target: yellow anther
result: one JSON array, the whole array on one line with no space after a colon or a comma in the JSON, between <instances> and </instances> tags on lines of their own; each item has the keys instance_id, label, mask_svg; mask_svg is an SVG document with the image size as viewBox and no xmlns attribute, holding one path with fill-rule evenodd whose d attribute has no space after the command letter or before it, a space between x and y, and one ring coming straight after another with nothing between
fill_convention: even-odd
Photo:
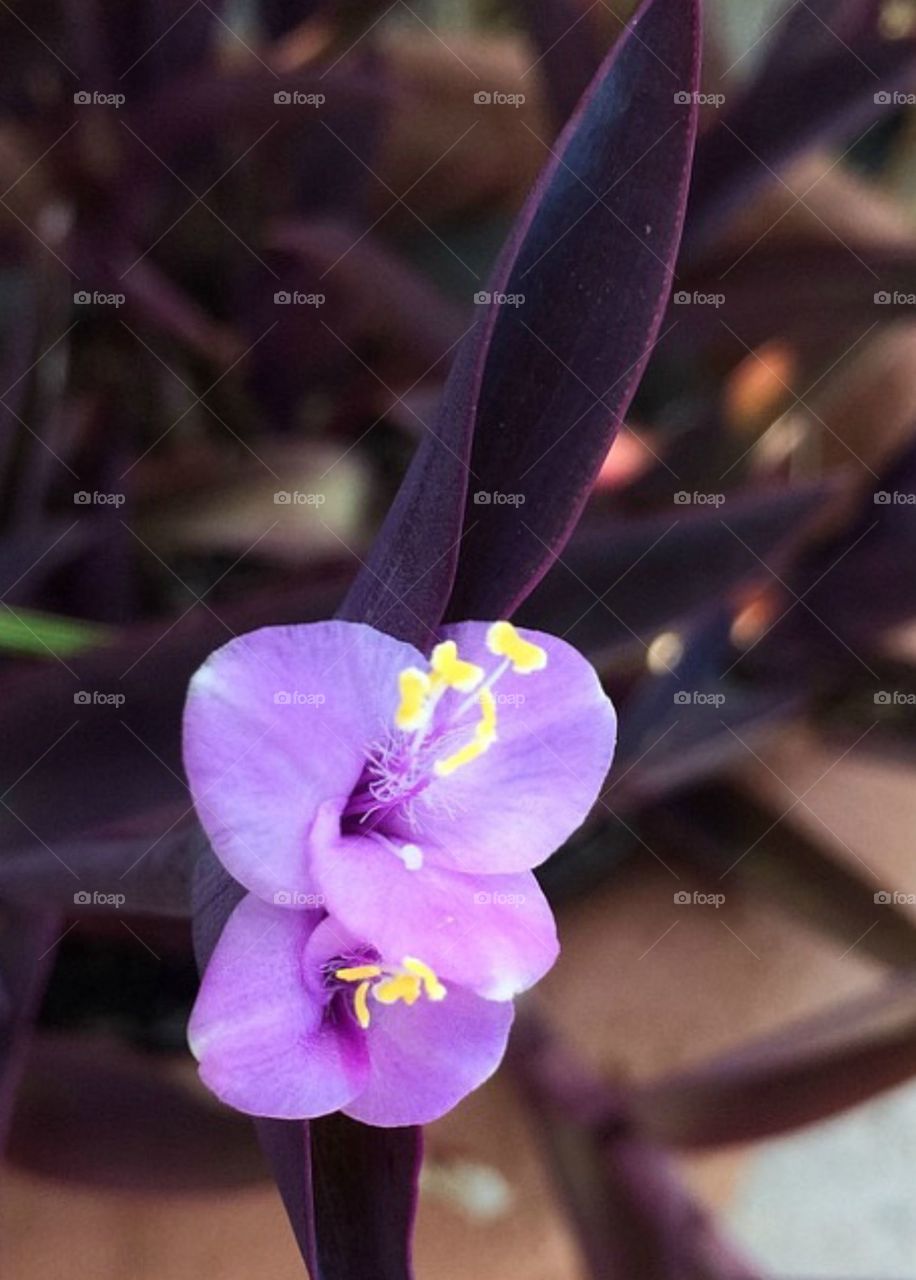
<instances>
[{"instance_id":1,"label":"yellow anther","mask_svg":"<svg viewBox=\"0 0 916 1280\"><path fill-rule=\"evenodd\" d=\"M399 684L400 702L395 715L395 723L398 729L409 730L418 728L423 722L425 716L427 699L431 688L430 676L417 668L410 667L400 672L398 679Z\"/></svg>"},{"instance_id":2,"label":"yellow anther","mask_svg":"<svg viewBox=\"0 0 916 1280\"><path fill-rule=\"evenodd\" d=\"M434 971L422 961L412 957L405 957L402 962L403 968L421 980L427 997L434 1001L440 1001L445 998L447 993L446 989L438 979Z\"/></svg>"},{"instance_id":3,"label":"yellow anther","mask_svg":"<svg viewBox=\"0 0 916 1280\"><path fill-rule=\"evenodd\" d=\"M496 701L491 689L483 689L478 697L482 713L482 717L475 729L475 737L486 748L496 740Z\"/></svg>"},{"instance_id":4,"label":"yellow anther","mask_svg":"<svg viewBox=\"0 0 916 1280\"><path fill-rule=\"evenodd\" d=\"M544 669L547 664L548 654L543 648L523 638L512 624L507 621L500 621L491 625L487 633L487 647L493 654L509 659L516 674L527 674Z\"/></svg>"},{"instance_id":5,"label":"yellow anther","mask_svg":"<svg viewBox=\"0 0 916 1280\"><path fill-rule=\"evenodd\" d=\"M450 639L435 646L430 659L434 678L449 688L468 693L473 691L484 677L483 669L477 665L459 658L457 644Z\"/></svg>"},{"instance_id":6,"label":"yellow anther","mask_svg":"<svg viewBox=\"0 0 916 1280\"><path fill-rule=\"evenodd\" d=\"M367 964L337 969L334 975L340 981L357 983L353 996L353 1009L359 1026L364 1030L369 1027L371 1019L369 1000L370 993L381 1005L391 1006L400 1002L413 1007L424 993L428 999L438 1002L446 998L446 990L431 967L413 957L405 957L400 967L393 967L385 965Z\"/></svg>"},{"instance_id":7,"label":"yellow anther","mask_svg":"<svg viewBox=\"0 0 916 1280\"><path fill-rule=\"evenodd\" d=\"M474 736L471 741L448 757L434 763L434 773L440 777L447 777L463 766L472 762L484 754L496 740L496 705L495 698L491 690L485 688L479 693L478 700L481 710L481 718L475 727Z\"/></svg>"},{"instance_id":8,"label":"yellow anther","mask_svg":"<svg viewBox=\"0 0 916 1280\"><path fill-rule=\"evenodd\" d=\"M371 985L371 981L365 980L359 984L354 995L354 1010L361 1029L367 1029L370 1024L370 1012L368 1006L368 995Z\"/></svg>"},{"instance_id":9,"label":"yellow anther","mask_svg":"<svg viewBox=\"0 0 916 1280\"><path fill-rule=\"evenodd\" d=\"M369 964L335 970L334 976L338 979L345 982L361 982L379 977L383 971L380 966Z\"/></svg>"},{"instance_id":10,"label":"yellow anther","mask_svg":"<svg viewBox=\"0 0 916 1280\"><path fill-rule=\"evenodd\" d=\"M383 1005L392 1005L401 1000L410 1007L419 999L421 992L421 982L419 977L409 974L403 974L387 978L376 985L373 990L374 997Z\"/></svg>"},{"instance_id":11,"label":"yellow anther","mask_svg":"<svg viewBox=\"0 0 916 1280\"><path fill-rule=\"evenodd\" d=\"M434 771L438 777L447 777L462 767L478 759L486 749L484 745L475 739L449 757L435 762Z\"/></svg>"}]
</instances>

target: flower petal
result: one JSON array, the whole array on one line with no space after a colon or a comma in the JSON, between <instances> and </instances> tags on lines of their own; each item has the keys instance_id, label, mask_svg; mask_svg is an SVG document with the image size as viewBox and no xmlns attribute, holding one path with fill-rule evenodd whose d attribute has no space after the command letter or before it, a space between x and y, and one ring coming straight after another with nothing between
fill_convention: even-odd
<instances>
[{"instance_id":1,"label":"flower petal","mask_svg":"<svg viewBox=\"0 0 916 1280\"><path fill-rule=\"evenodd\" d=\"M443 778L436 778L414 804L420 831L413 830L404 816L386 824L386 828L424 845L435 860L467 873L518 872L538 865L554 852L585 819L601 791L612 761L616 735L616 714L591 665L572 647L556 637L522 629L521 636L547 650L547 668L524 676L507 671L494 688L497 707L497 740L482 756ZM461 657L491 670L497 661L486 648L487 623L463 623L444 629L443 637L456 640Z\"/></svg>"},{"instance_id":2,"label":"flower petal","mask_svg":"<svg viewBox=\"0 0 916 1280\"><path fill-rule=\"evenodd\" d=\"M211 655L191 680L184 720L184 759L197 813L221 862L236 880L267 901L285 905L309 905L315 889L308 867L306 838L320 804L332 799L342 808L363 770L366 747L392 724L398 698L397 673L424 660L415 649L360 623L334 622L263 629L235 639Z\"/></svg>"},{"instance_id":3,"label":"flower petal","mask_svg":"<svg viewBox=\"0 0 916 1280\"><path fill-rule=\"evenodd\" d=\"M402 1003L384 1007L372 1005L372 1024L365 1033L369 1056L369 1080L363 1091L341 1109L355 1120L383 1127L424 1124L439 1118L493 1074L504 1055L514 1011L511 1003L487 1001L454 985L440 1003L422 999L410 1007Z\"/></svg>"},{"instance_id":4,"label":"flower petal","mask_svg":"<svg viewBox=\"0 0 916 1280\"><path fill-rule=\"evenodd\" d=\"M298 1119L334 1112L360 1092L369 1072L366 1048L354 1027L323 1021L324 1004L303 981L303 953L321 916L316 912L296 912L269 905L248 894L230 916L205 972L189 1024L188 1039L199 1065L201 1079L221 1100L243 1112L265 1117Z\"/></svg>"},{"instance_id":5,"label":"flower petal","mask_svg":"<svg viewBox=\"0 0 916 1280\"><path fill-rule=\"evenodd\" d=\"M333 813L326 812L313 831L312 856L317 883L330 911L355 936L372 942L387 960L397 963L410 954L424 960L444 981L450 979L491 1000L507 1000L536 983L555 962L559 949L552 911L531 872L510 875L469 876L426 862L416 870L409 870L396 855L365 836L340 836Z\"/></svg>"}]
</instances>

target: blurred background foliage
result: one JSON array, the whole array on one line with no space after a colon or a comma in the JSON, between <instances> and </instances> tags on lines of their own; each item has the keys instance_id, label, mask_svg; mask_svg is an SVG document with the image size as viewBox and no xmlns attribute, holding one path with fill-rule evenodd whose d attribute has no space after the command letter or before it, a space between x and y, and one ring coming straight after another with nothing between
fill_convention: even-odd
<instances>
[{"instance_id":1,"label":"blurred background foliage","mask_svg":"<svg viewBox=\"0 0 916 1280\"><path fill-rule=\"evenodd\" d=\"M187 677L217 643L257 625L330 616L360 568L441 395L446 373L514 218L576 100L635 5L570 6L553 44L547 4L475 3L191 6L42 4L0 15L0 372L5 787L0 823L7 1050L37 1006L41 1024L12 1128L11 1159L34 1173L166 1192L262 1178L248 1131L195 1093L182 1045L195 979L187 924L190 866L199 848L181 774L178 722ZM598 666L622 713L619 761L590 823L542 872L563 921L564 959L525 1010L518 1056L501 1080L432 1132L419 1246L429 1276L532 1274L530 1240L538 1241L544 1277L575 1273L615 1248L586 1212L598 1183L606 1204L627 1205L645 1154L617 1141L624 1130L676 1151L733 1147L817 1121L908 1078L916 1068L912 837L916 506L916 365L915 112L892 96L914 89L916 14L911 3L720 3L707 7L704 90L725 100L703 106L694 184L672 299L644 378L573 538L518 616L576 642ZM666 1272L658 1259L696 1209L664 1175L664 1195L620 1238L625 1260L649 1249L656 1275L743 1275L710 1226L701 1271ZM64 864L78 852L98 868L140 866L121 917L75 913ZM569 1216L561 1216L525 1119L532 1100ZM573 1122L552 1089L554 1051L588 1103ZM690 1158L693 1189L721 1200L725 1166ZM725 893L723 909L677 910L674 894ZM122 107L74 104L74 85L125 96ZM107 1140L89 1125L101 1092L117 1099ZM557 367L560 437L577 380ZM525 95L519 108L478 105L480 88ZM123 694L123 706L74 704L74 689ZM278 90L327 96L320 109L274 103ZM632 181L665 185L649 151ZM201 1132L195 1155L174 1159L181 1132ZM278 304L278 292L324 296L321 306ZM113 1056L100 1081L93 1072L99 1043ZM149 1111L174 1118L154 1140ZM61 1101L60 1076L82 1083ZM82 291L123 302L77 302ZM501 371L522 385L529 366Z\"/></svg>"}]
</instances>

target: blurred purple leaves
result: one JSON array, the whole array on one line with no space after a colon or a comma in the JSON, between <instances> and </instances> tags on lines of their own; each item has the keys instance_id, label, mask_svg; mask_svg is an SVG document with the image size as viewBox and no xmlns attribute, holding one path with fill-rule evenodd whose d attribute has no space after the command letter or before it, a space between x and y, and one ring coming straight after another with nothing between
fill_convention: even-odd
<instances>
[{"instance_id":1,"label":"blurred purple leaves","mask_svg":"<svg viewBox=\"0 0 916 1280\"><path fill-rule=\"evenodd\" d=\"M911 970L889 978L877 989L770 1036L759 1039L694 1070L650 1084L636 1091L633 1109L648 1139L677 1147L702 1147L767 1138L830 1116L911 1078L916 1070L916 993Z\"/></svg>"},{"instance_id":2,"label":"blurred purple leaves","mask_svg":"<svg viewBox=\"0 0 916 1280\"><path fill-rule=\"evenodd\" d=\"M717 84L728 100L724 116L702 141L698 149L687 246L690 253L708 246L708 237L722 226L738 203L750 200L755 189L782 172L790 160L814 145L858 134L887 111L895 93L908 91L916 81L916 36L906 31L895 34L886 30L887 6L877 0L833 0L787 6L748 85L739 89L735 65L727 69Z\"/></svg>"},{"instance_id":3,"label":"blurred purple leaves","mask_svg":"<svg viewBox=\"0 0 916 1280\"><path fill-rule=\"evenodd\" d=\"M723 1237L710 1216L683 1187L669 1159L650 1133L644 1130L626 1091L615 1091L582 1067L540 1023L530 1017L519 1029L515 1039L514 1063L521 1085L540 1121L538 1133L549 1157L556 1184L569 1209L592 1280L614 1280L621 1276L639 1276L641 1280L757 1280L758 1274Z\"/></svg>"},{"instance_id":4,"label":"blurred purple leaves","mask_svg":"<svg viewBox=\"0 0 916 1280\"><path fill-rule=\"evenodd\" d=\"M685 855L699 869L718 867L773 819L754 797L721 788L719 774L744 759L758 732L845 695L852 671L873 670L887 629L916 613L900 564L911 560L914 506L874 504L875 490L913 492L911 446L890 463L867 455L871 478L847 487L803 466L760 466L759 440L734 428L719 390L763 342L781 338L814 379L875 323L875 294L912 294L915 262L909 246L837 240L720 244L715 233L816 142L844 150L894 105L878 98L912 82L913 34L888 35L874 0L788 6L746 87L704 118L677 291L727 294L723 308L667 302L675 272L696 111L698 21L693 3L658 0L641 6L558 140L534 117L520 127L546 165L480 303L446 295L402 235L375 228L374 183L404 211L380 158L400 85L390 46L360 40L385 6L270 3L259 6L260 32L282 43L245 45L219 5L165 6L153 24L161 46L145 55L152 10L140 5L83 25L43 3L34 15L48 48L10 24L2 61L5 110L32 131L2 230L3 259L18 265L15 325L4 325L3 584L9 603L116 623L104 646L3 665L5 797L0 898L19 931L4 931L3 1051L17 1057L61 925L52 917L78 886L55 854L96 888L130 885L132 909L166 915L186 912L194 859L197 949L203 963L235 896L199 844L177 756L177 722L186 681L206 653L231 635L267 623L326 617L337 610L428 646L443 617L498 615L522 604L524 621L566 634L597 659L625 710L613 805L659 845L689 832ZM195 501L214 458L210 430L252 469L272 474L269 437L327 434L346 455L390 431L401 451L377 449L373 474L383 510L410 444L420 442L380 536L296 567L172 558L117 512L73 509L71 489L111 486L123 476L140 511L174 491ZM835 1109L912 1073L910 995L893 987L884 1022L845 1010L809 1053L807 1033L646 1093L658 1140L691 1145L774 1131ZM418 1135L383 1135L334 1119L311 1127L264 1123L259 1132L313 1278L407 1277ZM594 1115L571 1120L562 1105L547 1127L577 1127L575 1144L596 1178L583 1228L593 1272L670 1276L699 1259L710 1277L746 1275L670 1178L659 1153L615 1130L595 1146ZM834 938L852 940L867 923L870 884L839 867L830 850L784 827L741 869L747 885L788 905ZM558 123L565 122L601 55L586 5L546 0L525 11L533 46L524 88L542 78ZM100 289L124 276L123 316L71 315L72 270ZM910 965L914 931L902 913L888 912L867 947L883 963ZM652 461L631 481L601 470L623 418ZM122 116L72 107L74 87L115 88L121 76L130 90ZM31 159L47 188L76 211L67 228L35 220L44 200L21 177ZM330 90L322 121L275 106L274 92ZM322 312L275 311L278 283L329 294ZM674 493L718 478L727 507L669 507ZM645 650L661 632L676 633L680 654L647 668ZM74 689L121 691L124 708L73 704ZM675 702L679 691L722 693L721 715ZM599 806L590 836L609 845L619 819ZM796 379L782 378L768 405L790 405ZM427 413L451 361L452 373L435 417ZM888 301L878 320L907 315L907 303ZM389 1190L384 1207L366 1188L379 1177Z\"/></svg>"}]
</instances>

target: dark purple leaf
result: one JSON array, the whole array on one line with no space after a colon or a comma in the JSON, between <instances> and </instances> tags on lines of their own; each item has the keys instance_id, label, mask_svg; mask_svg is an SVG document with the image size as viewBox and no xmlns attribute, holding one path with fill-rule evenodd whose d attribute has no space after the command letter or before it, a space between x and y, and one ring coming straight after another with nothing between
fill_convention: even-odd
<instances>
[{"instance_id":1,"label":"dark purple leaf","mask_svg":"<svg viewBox=\"0 0 916 1280\"><path fill-rule=\"evenodd\" d=\"M129 100L120 114L154 154L143 159L143 144L137 142L136 161L155 173L162 157L181 170L200 145L235 138L235 131L243 129L252 142L266 129L301 148L308 139L327 145L327 129L317 120L302 113L315 108L296 108L275 101L275 94L285 91L327 96L320 119L338 132L363 108L377 112L386 95L385 87L364 72L336 72L330 78L315 70L280 75L263 68L245 74L212 70L182 78L150 99L134 104ZM345 152L337 143L332 152L336 163Z\"/></svg>"},{"instance_id":2,"label":"dark purple leaf","mask_svg":"<svg viewBox=\"0 0 916 1280\"><path fill-rule=\"evenodd\" d=\"M288 575L282 584L231 604L206 602L169 621L131 627L113 644L94 652L56 661L50 652L46 662L5 672L0 681L6 712L6 731L0 744L0 775L8 795L0 813L0 833L4 847L55 846L127 818L176 805L190 808L180 757L180 722L188 680L211 651L237 634L262 626L329 617L343 592L340 580L323 581L311 575ZM77 701L80 694L122 695L124 704ZM150 843L165 832L171 818L149 831ZM56 803L48 805L47 795L54 794Z\"/></svg>"},{"instance_id":3,"label":"dark purple leaf","mask_svg":"<svg viewBox=\"0 0 916 1280\"><path fill-rule=\"evenodd\" d=\"M156 1071L157 1059L119 1048L115 1042L92 1039L46 1037L33 1041L11 1131L8 1153L11 1162L42 1176L110 1189L173 1193L235 1189L266 1178L267 1172L246 1118L225 1109L217 1109L203 1092L196 1094Z\"/></svg>"},{"instance_id":4,"label":"dark purple leaf","mask_svg":"<svg viewBox=\"0 0 916 1280\"><path fill-rule=\"evenodd\" d=\"M698 81L698 23L695 5L648 0L618 43L558 143L503 253L490 294L527 295L520 309L490 304L460 346L436 425L428 429L400 493L346 606L346 614L426 645L439 620L457 569L449 616L496 616L509 612L534 586L572 531L648 356L668 294L680 232L695 126L695 108L674 102L677 93L691 91ZM518 495L525 508L469 498L463 520L457 508L469 488L475 493ZM429 494L448 494L450 501L435 507Z\"/></svg>"},{"instance_id":5,"label":"dark purple leaf","mask_svg":"<svg viewBox=\"0 0 916 1280\"><path fill-rule=\"evenodd\" d=\"M463 502L467 487L467 470L481 370L477 356L481 331L492 323L492 318L476 320L474 336L459 346L434 427L427 427L409 470L363 569L346 599L339 617L362 621L427 649L432 642L454 580L463 520Z\"/></svg>"},{"instance_id":6,"label":"dark purple leaf","mask_svg":"<svg viewBox=\"0 0 916 1280\"><path fill-rule=\"evenodd\" d=\"M855 246L854 253L838 242L801 245L763 242L737 263L734 251L703 262L701 271L683 276L684 293L721 294L721 306L679 305L671 310L671 318L685 320L672 333L668 344L682 352L704 343L733 344L726 325L738 335L741 355L756 347L774 337L810 336L824 339L824 315L831 316L831 329L854 325L856 337L875 321L891 322L912 310L906 299L916 293L916 255L903 248ZM884 294L887 298L876 306L876 296Z\"/></svg>"},{"instance_id":7,"label":"dark purple leaf","mask_svg":"<svg viewBox=\"0 0 916 1280\"><path fill-rule=\"evenodd\" d=\"M126 300L126 312L129 323L142 322L185 345L189 349L226 368L243 354L245 346L241 338L206 314L197 302L186 294L145 258L138 262L139 251L133 248L124 260L116 265L114 274L120 277L125 270L129 268L121 284Z\"/></svg>"},{"instance_id":8,"label":"dark purple leaf","mask_svg":"<svg viewBox=\"0 0 916 1280\"><path fill-rule=\"evenodd\" d=\"M669 1158L632 1126L627 1095L614 1095L605 1083L591 1076L531 1017L517 1029L509 1052L537 1120L536 1130L544 1144L554 1177L567 1205L592 1280L619 1280L620 1276L642 1280L755 1280L757 1273L718 1232L711 1218L683 1187Z\"/></svg>"},{"instance_id":9,"label":"dark purple leaf","mask_svg":"<svg viewBox=\"0 0 916 1280\"><path fill-rule=\"evenodd\" d=\"M57 845L56 849L34 844L26 850L9 849L0 854L0 896L13 903L34 908L42 906L80 914L111 910L110 895L123 895L125 909L134 914L184 918L190 914L191 881L197 858L205 847L204 835L185 807L164 812L135 823L133 831L99 833L81 840Z\"/></svg>"},{"instance_id":10,"label":"dark purple leaf","mask_svg":"<svg viewBox=\"0 0 916 1280\"><path fill-rule=\"evenodd\" d=\"M380 375L392 386L414 382L435 372L441 382L449 366L443 364L468 326L459 308L407 263L370 234L365 235L350 223L317 221L285 222L273 228L268 241L270 247L300 260L311 273L310 282L315 292L326 292L329 311L324 307L320 318L346 342L359 347L368 340L381 351L376 358ZM376 384L384 396L385 388Z\"/></svg>"},{"instance_id":11,"label":"dark purple leaf","mask_svg":"<svg viewBox=\"0 0 916 1280\"><path fill-rule=\"evenodd\" d=\"M411 1241L416 1202L415 1193L422 1151L420 1131L407 1128L384 1130L361 1125L339 1114L311 1123L310 1130L318 1266L316 1276L321 1280L372 1275L374 1280L408 1280L411 1275ZM354 1230L353 1210L357 1215L360 1229Z\"/></svg>"},{"instance_id":12,"label":"dark purple leaf","mask_svg":"<svg viewBox=\"0 0 916 1280\"><path fill-rule=\"evenodd\" d=\"M895 92L908 90L916 74L916 36L892 38L881 29L885 6L878 0L845 0L842 4L789 5L791 24L746 90L731 99L731 79L710 88L726 93L726 113L702 139L698 147L685 243L691 255L707 247L709 239L735 208L809 146L848 137L852 142L887 110Z\"/></svg>"},{"instance_id":13,"label":"dark purple leaf","mask_svg":"<svg viewBox=\"0 0 916 1280\"><path fill-rule=\"evenodd\" d=\"M448 612L452 618L509 614L543 577L573 530L651 353L668 297L680 238L696 125L695 91L699 74L697 4L658 0L643 4L618 41L560 139L548 149L551 156L497 267L491 292L525 300L521 306L491 304L490 328L479 330L485 360L470 467L471 481L458 574Z\"/></svg>"},{"instance_id":14,"label":"dark purple leaf","mask_svg":"<svg viewBox=\"0 0 916 1280\"><path fill-rule=\"evenodd\" d=\"M55 911L22 909L0 900L0 1151L5 1147L17 1088L21 1077L34 1019L52 965L56 942L61 934L60 916Z\"/></svg>"},{"instance_id":15,"label":"dark purple leaf","mask_svg":"<svg viewBox=\"0 0 916 1280\"><path fill-rule=\"evenodd\" d=\"M0 593L9 604L22 603L37 596L48 577L79 557L99 539L100 529L98 523L87 520L68 520L55 517L44 522L37 528L31 527L0 542Z\"/></svg>"},{"instance_id":16,"label":"dark purple leaf","mask_svg":"<svg viewBox=\"0 0 916 1280\"><path fill-rule=\"evenodd\" d=\"M516 0L516 8L529 30L538 56L537 61L525 71L524 81L535 68L539 78L543 78L556 119L561 126L567 121L588 84L600 65L602 50L592 18L591 8L577 0Z\"/></svg>"},{"instance_id":17,"label":"dark purple leaf","mask_svg":"<svg viewBox=\"0 0 916 1280\"><path fill-rule=\"evenodd\" d=\"M725 876L758 898L767 897L844 945L887 965L916 969L916 923L892 902L876 907L875 893L880 887L856 868L806 834L791 815L785 816L758 802L742 788L716 782L651 807L643 817L643 829L654 846L686 858L702 872L710 873L721 887Z\"/></svg>"},{"instance_id":18,"label":"dark purple leaf","mask_svg":"<svg viewBox=\"0 0 916 1280\"><path fill-rule=\"evenodd\" d=\"M109 41L109 62L119 91L132 98L191 72L200 73L200 67L214 57L217 44L226 41L234 45L233 52L247 58L252 68L257 66L254 55L248 52L242 39L231 36L222 18L223 0L213 0L188 6L185 0L161 0L155 5L105 4L105 20Z\"/></svg>"},{"instance_id":19,"label":"dark purple leaf","mask_svg":"<svg viewBox=\"0 0 916 1280\"><path fill-rule=\"evenodd\" d=\"M295 28L310 19L324 7L325 0L259 0L257 7L260 18L266 32L273 39L277 39L287 34Z\"/></svg>"},{"instance_id":20,"label":"dark purple leaf","mask_svg":"<svg viewBox=\"0 0 916 1280\"><path fill-rule=\"evenodd\" d=\"M878 989L734 1051L696 1069L647 1085L634 1094L633 1113L648 1139L679 1147L705 1147L764 1139L824 1119L911 1078L916 1072L916 980L910 972L892 978Z\"/></svg>"},{"instance_id":21,"label":"dark purple leaf","mask_svg":"<svg viewBox=\"0 0 916 1280\"><path fill-rule=\"evenodd\" d=\"M878 680L870 656L883 632L916 616L916 585L911 574L901 572L900 565L911 563L916 551L916 445L910 444L883 473L862 485L857 509L840 533L811 548L786 577L785 613L760 645L754 661L775 675L790 660L839 672L853 668Z\"/></svg>"},{"instance_id":22,"label":"dark purple leaf","mask_svg":"<svg viewBox=\"0 0 916 1280\"><path fill-rule=\"evenodd\" d=\"M620 735L611 786L607 794L615 810L632 810L662 796L687 788L736 761L745 759L758 734L801 710L810 695L809 672L783 672L780 684L754 683L738 678L738 665L742 654L730 644L733 608L724 605L709 609L704 617L682 631L683 657L661 674L646 673L621 704Z\"/></svg>"},{"instance_id":23,"label":"dark purple leaf","mask_svg":"<svg viewBox=\"0 0 916 1280\"><path fill-rule=\"evenodd\" d=\"M632 648L640 651L661 630L675 626L704 609L710 599L723 597L741 583L761 574L761 560L768 562L830 495L825 484L729 496L722 507L706 509L672 505L671 515L627 519L604 517L598 512L575 535L557 565L520 611L520 621L556 632L601 662ZM671 475L672 499L679 480Z\"/></svg>"},{"instance_id":24,"label":"dark purple leaf","mask_svg":"<svg viewBox=\"0 0 916 1280\"><path fill-rule=\"evenodd\" d=\"M246 323L253 339L269 331L252 354L251 375L261 403L268 407L273 422L297 429L304 395L344 382L348 400L361 400L372 423L381 420L380 404L394 402L406 388L423 387L433 378L440 387L448 371L448 358L468 325L460 310L406 263L352 221L285 221L270 229L267 258L278 278L260 282L254 304L248 291ZM324 295L322 307L293 306L277 309L273 295L278 284L285 291ZM424 429L419 417L403 409L416 435ZM365 413L358 421L357 436L366 435Z\"/></svg>"}]
</instances>

